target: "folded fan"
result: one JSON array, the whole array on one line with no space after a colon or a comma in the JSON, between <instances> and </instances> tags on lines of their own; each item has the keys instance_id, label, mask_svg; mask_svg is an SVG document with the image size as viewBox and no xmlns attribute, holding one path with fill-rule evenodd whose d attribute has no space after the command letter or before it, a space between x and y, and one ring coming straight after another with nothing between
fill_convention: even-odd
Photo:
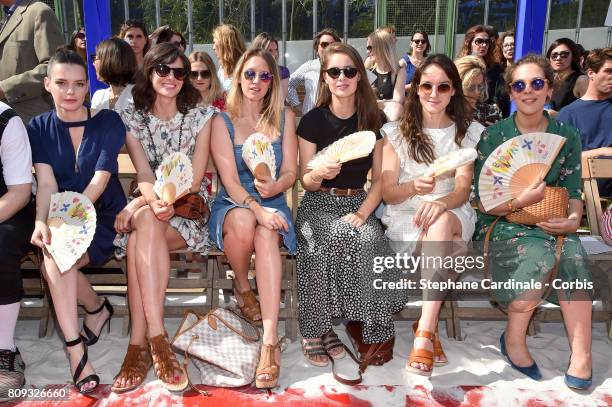
<instances>
[{"instance_id":1,"label":"folded fan","mask_svg":"<svg viewBox=\"0 0 612 407\"><path fill-rule=\"evenodd\" d=\"M484 209L488 211L513 198L517 197L540 177L544 178L565 142L565 138L558 135L547 133L529 133L509 139L492 152L485 162L481 171L479 181L479 191L480 199Z\"/></svg>"},{"instance_id":2,"label":"folded fan","mask_svg":"<svg viewBox=\"0 0 612 407\"><path fill-rule=\"evenodd\" d=\"M477 157L477 151L473 148L463 148L451 152L435 160L430 167L427 173L435 177L439 176L463 166L474 162Z\"/></svg>"},{"instance_id":3,"label":"folded fan","mask_svg":"<svg viewBox=\"0 0 612 407\"><path fill-rule=\"evenodd\" d=\"M68 271L82 256L91 244L95 233L97 217L94 206L87 197L79 193L67 191L69 192L56 193L51 196L49 214L46 222L51 232L51 243L45 246L62 273Z\"/></svg>"},{"instance_id":4,"label":"folded fan","mask_svg":"<svg viewBox=\"0 0 612 407\"><path fill-rule=\"evenodd\" d=\"M276 162L272 143L268 137L261 133L253 133L244 141L242 149L242 158L257 180L262 180L268 177L276 178Z\"/></svg>"},{"instance_id":5,"label":"folded fan","mask_svg":"<svg viewBox=\"0 0 612 407\"><path fill-rule=\"evenodd\" d=\"M164 159L156 171L156 181L154 187L154 191L160 199L172 205L177 200L188 193L192 186L193 182L193 171L191 162L185 154L180 152L175 152Z\"/></svg>"},{"instance_id":6,"label":"folded fan","mask_svg":"<svg viewBox=\"0 0 612 407\"><path fill-rule=\"evenodd\" d=\"M376 135L371 131L361 131L353 133L338 140L320 151L311 159L307 165L308 168L313 169L318 167L328 161L332 162L337 161L343 163L356 159L366 157L371 153L374 148L376 141Z\"/></svg>"}]
</instances>

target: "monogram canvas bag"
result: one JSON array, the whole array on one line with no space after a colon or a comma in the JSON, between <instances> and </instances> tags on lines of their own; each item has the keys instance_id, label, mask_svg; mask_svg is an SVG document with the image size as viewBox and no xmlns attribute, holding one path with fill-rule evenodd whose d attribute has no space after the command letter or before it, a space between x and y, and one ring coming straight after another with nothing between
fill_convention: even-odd
<instances>
[{"instance_id":1,"label":"monogram canvas bag","mask_svg":"<svg viewBox=\"0 0 612 407\"><path fill-rule=\"evenodd\" d=\"M200 372L201 383L208 386L225 387L237 387L247 385L253 382L260 354L261 343L259 331L251 324L230 310L216 307L204 316L191 310L186 311L184 318L172 341L172 345L185 354L185 361L191 360Z\"/></svg>"}]
</instances>

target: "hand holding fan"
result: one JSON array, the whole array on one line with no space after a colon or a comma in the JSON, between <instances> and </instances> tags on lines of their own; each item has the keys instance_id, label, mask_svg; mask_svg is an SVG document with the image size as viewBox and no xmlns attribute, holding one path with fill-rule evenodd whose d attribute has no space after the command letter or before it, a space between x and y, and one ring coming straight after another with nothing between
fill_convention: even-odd
<instances>
[{"instance_id":1,"label":"hand holding fan","mask_svg":"<svg viewBox=\"0 0 612 407\"><path fill-rule=\"evenodd\" d=\"M474 162L477 157L477 151L473 148L463 148L451 152L443 156L436 159L432 164L426 173L426 174L437 177L451 171L468 164Z\"/></svg>"},{"instance_id":2,"label":"hand holding fan","mask_svg":"<svg viewBox=\"0 0 612 407\"><path fill-rule=\"evenodd\" d=\"M268 137L261 133L253 133L244 141L242 149L242 157L245 162L255 177L260 181L268 177L272 177L275 181L276 177L276 162L272 143Z\"/></svg>"},{"instance_id":3,"label":"hand holding fan","mask_svg":"<svg viewBox=\"0 0 612 407\"><path fill-rule=\"evenodd\" d=\"M94 237L96 226L96 212L90 200L84 195L74 192L53 193L50 202L50 206L47 223L51 232L51 243L45 246L62 273L68 271L82 256L86 252Z\"/></svg>"},{"instance_id":4,"label":"hand holding fan","mask_svg":"<svg viewBox=\"0 0 612 407\"><path fill-rule=\"evenodd\" d=\"M481 202L485 210L488 211L513 198L517 197L540 177L544 178L565 142L565 138L554 134L546 133L529 133L509 139L502 144L486 159L479 178L479 190Z\"/></svg>"},{"instance_id":5,"label":"hand holding fan","mask_svg":"<svg viewBox=\"0 0 612 407\"><path fill-rule=\"evenodd\" d=\"M376 141L376 135L371 131L362 131L353 133L340 139L318 152L307 164L307 168L313 169L318 167L326 161L336 161L341 163L368 156L374 148Z\"/></svg>"},{"instance_id":6,"label":"hand holding fan","mask_svg":"<svg viewBox=\"0 0 612 407\"><path fill-rule=\"evenodd\" d=\"M185 154L180 152L176 152L165 158L156 171L156 181L154 187L154 191L158 197L169 204L173 204L177 200L189 192L193 183L193 171L191 162Z\"/></svg>"}]
</instances>

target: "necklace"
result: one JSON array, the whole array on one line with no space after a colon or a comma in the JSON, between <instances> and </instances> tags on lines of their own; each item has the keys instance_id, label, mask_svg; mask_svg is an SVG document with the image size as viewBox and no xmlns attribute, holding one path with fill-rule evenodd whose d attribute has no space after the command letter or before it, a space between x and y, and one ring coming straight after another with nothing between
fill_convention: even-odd
<instances>
[{"instance_id":1,"label":"necklace","mask_svg":"<svg viewBox=\"0 0 612 407\"><path fill-rule=\"evenodd\" d=\"M153 148L155 158L153 162L153 171L155 171L159 166L162 160L160 160L150 127L150 117L148 114L144 114L145 120L145 126L148 132L149 138L150 143ZM182 143L183 126L185 118L185 114L183 114L181 118L180 128L179 131L178 150L180 153L180 150Z\"/></svg>"}]
</instances>

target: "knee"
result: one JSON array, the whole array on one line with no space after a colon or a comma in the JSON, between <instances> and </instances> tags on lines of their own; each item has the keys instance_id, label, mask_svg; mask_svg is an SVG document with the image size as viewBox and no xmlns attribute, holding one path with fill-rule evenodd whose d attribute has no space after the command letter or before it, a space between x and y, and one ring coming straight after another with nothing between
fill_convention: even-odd
<instances>
[{"instance_id":1,"label":"knee","mask_svg":"<svg viewBox=\"0 0 612 407\"><path fill-rule=\"evenodd\" d=\"M135 229L140 229L144 227L158 228L162 223L155 215L151 208L147 205L148 206L144 206L137 210L133 217L133 220Z\"/></svg>"},{"instance_id":2,"label":"knee","mask_svg":"<svg viewBox=\"0 0 612 407\"><path fill-rule=\"evenodd\" d=\"M250 222L242 222L236 219L229 219L225 221L224 229L225 231L224 242L226 238L228 242L233 241L239 244L244 245L249 245L254 242L255 230L255 226Z\"/></svg>"},{"instance_id":3,"label":"knee","mask_svg":"<svg viewBox=\"0 0 612 407\"><path fill-rule=\"evenodd\" d=\"M517 300L510 303L508 307L508 312L521 313L526 313L534 310L539 305L540 301Z\"/></svg>"},{"instance_id":4,"label":"knee","mask_svg":"<svg viewBox=\"0 0 612 407\"><path fill-rule=\"evenodd\" d=\"M268 246L271 244L277 244L278 240L278 235L277 231L269 229L261 225L257 225L254 236L254 240L255 246Z\"/></svg>"}]
</instances>

